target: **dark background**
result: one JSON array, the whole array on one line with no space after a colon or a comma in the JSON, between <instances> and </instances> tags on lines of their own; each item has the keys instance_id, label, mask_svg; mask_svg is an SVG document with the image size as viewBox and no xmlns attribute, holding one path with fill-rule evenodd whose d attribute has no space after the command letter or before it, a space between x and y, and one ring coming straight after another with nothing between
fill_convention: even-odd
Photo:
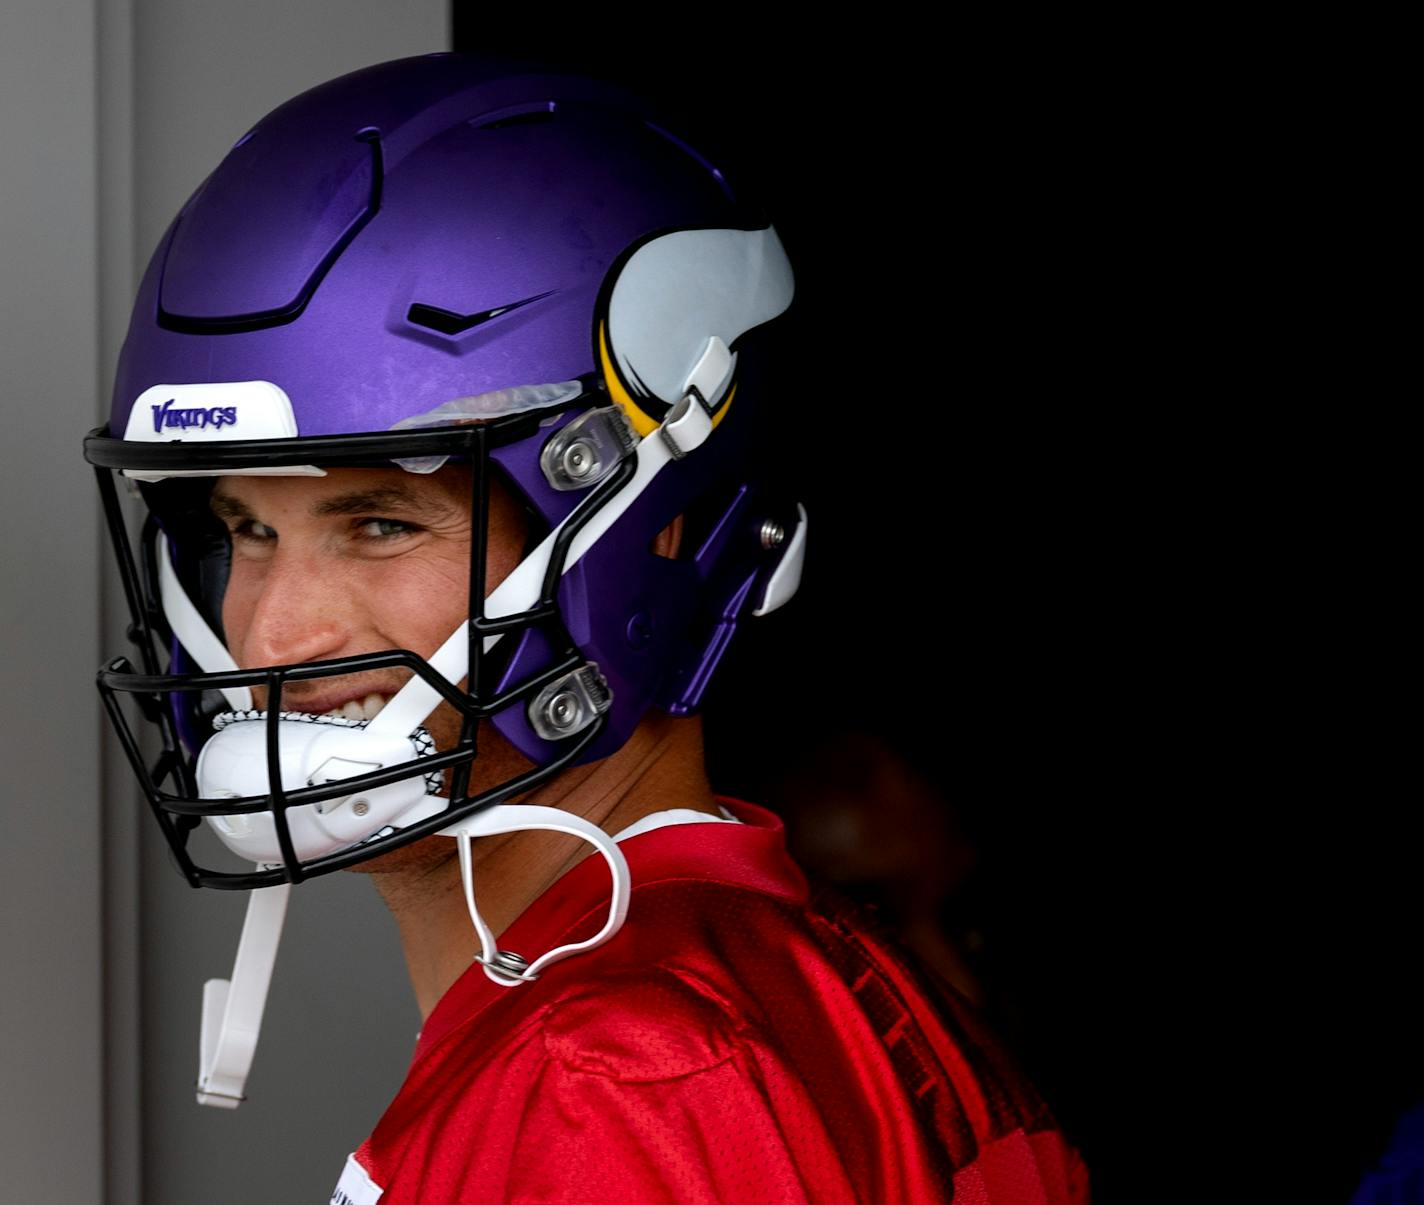
<instances>
[{"instance_id":1,"label":"dark background","mask_svg":"<svg viewBox=\"0 0 1424 1205\"><path fill-rule=\"evenodd\" d=\"M539 31L536 56L552 64L604 75L647 92L723 140L763 198L797 272L797 297L782 332L798 372L789 380L813 421L787 455L811 520L803 590L790 608L741 631L706 708L710 772L718 790L764 803L787 760L807 761L851 731L875 732L931 782L953 809L978 862L944 920L957 939L973 934L973 961L994 1018L1088 1159L1100 1201L1137 1199L1121 1171L1136 1152L1122 1114L1124 1062L1133 1060L1121 1016L1145 1006L1121 991L1113 962L1135 955L1145 918L1115 902L1146 856L1124 833L1156 826L1142 817L1162 802L1127 790L1122 763L1144 758L1141 725L1129 716L1142 667L1125 665L1114 625L1138 626L1139 597L1115 597L1127 533L1093 442L1094 408L1064 362L1086 359L1055 312L1069 290L1058 274L1061 194L1076 187L1039 158L1046 133L1023 123L1013 80L995 98L966 83L962 51L886 27L779 32L719 14L699 38L636 22ZM529 55L528 30L492 27L485 9L455 5L454 50Z\"/></svg>"},{"instance_id":2,"label":"dark background","mask_svg":"<svg viewBox=\"0 0 1424 1205\"><path fill-rule=\"evenodd\" d=\"M1384 766L1397 719L1356 673L1379 634L1356 629L1348 536L1328 508L1338 477L1296 473L1291 428L1266 366L1240 362L1241 332L1270 328L1251 272L1261 181L1212 81L1172 61L1156 79L1151 48L1136 56L1098 29L1006 18L932 35L893 10L767 28L750 9L596 21L519 22L455 3L453 49L529 56L638 87L717 135L755 182L797 271L797 299L784 322L794 389L816 421L788 444L787 470L811 516L804 587L792 606L741 631L707 708L709 766L719 791L765 802L854 733L869 734L938 795L969 868L941 916L984 990L986 1009L1086 1157L1099 1204L1180 1199L1346 1199L1408 1103L1424 1095L1416 986L1417 828Z\"/></svg>"}]
</instances>

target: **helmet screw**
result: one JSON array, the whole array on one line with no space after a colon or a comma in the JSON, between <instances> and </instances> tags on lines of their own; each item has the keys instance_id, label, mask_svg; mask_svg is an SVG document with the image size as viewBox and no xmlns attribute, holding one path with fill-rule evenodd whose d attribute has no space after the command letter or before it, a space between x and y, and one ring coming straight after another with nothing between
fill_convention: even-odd
<instances>
[{"instance_id":1,"label":"helmet screw","mask_svg":"<svg viewBox=\"0 0 1424 1205\"><path fill-rule=\"evenodd\" d=\"M588 444L582 441L577 441L570 444L563 454L563 464L570 477L577 480L586 476L592 471L595 461L592 450Z\"/></svg>"},{"instance_id":2,"label":"helmet screw","mask_svg":"<svg viewBox=\"0 0 1424 1205\"><path fill-rule=\"evenodd\" d=\"M360 816L366 816L370 810L370 806L369 801L364 798L358 798L352 802L352 810L355 815Z\"/></svg>"},{"instance_id":3,"label":"helmet screw","mask_svg":"<svg viewBox=\"0 0 1424 1205\"><path fill-rule=\"evenodd\" d=\"M556 729L566 730L572 727L580 718L581 710L579 699L570 691L563 691L553 697L546 706L546 715L549 723Z\"/></svg>"},{"instance_id":4,"label":"helmet screw","mask_svg":"<svg viewBox=\"0 0 1424 1205\"><path fill-rule=\"evenodd\" d=\"M785 541L785 528L774 519L768 519L763 522L760 533L760 539L763 548L769 550L780 546Z\"/></svg>"}]
</instances>

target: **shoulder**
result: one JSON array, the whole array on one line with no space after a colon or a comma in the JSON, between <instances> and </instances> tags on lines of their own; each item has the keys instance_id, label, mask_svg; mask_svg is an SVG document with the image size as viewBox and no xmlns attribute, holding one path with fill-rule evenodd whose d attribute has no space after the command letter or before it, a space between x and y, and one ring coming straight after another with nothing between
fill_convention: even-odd
<instances>
[{"instance_id":1,"label":"shoulder","mask_svg":"<svg viewBox=\"0 0 1424 1205\"><path fill-rule=\"evenodd\" d=\"M712 986L687 973L660 966L635 968L618 966L578 982L552 1000L543 1015L539 1031L547 1058L567 1070L629 1083L662 1081L696 1074L726 1063L757 1036L747 1021Z\"/></svg>"},{"instance_id":2,"label":"shoulder","mask_svg":"<svg viewBox=\"0 0 1424 1205\"><path fill-rule=\"evenodd\" d=\"M661 879L636 888L628 917L617 941L567 963L568 980L541 1005L539 1031L544 1051L563 1069L634 1083L686 1077L734 1061L765 1066L783 1059L784 1006L815 992L816 969L823 963L813 920L802 902L781 898L742 884L700 876Z\"/></svg>"}]
</instances>

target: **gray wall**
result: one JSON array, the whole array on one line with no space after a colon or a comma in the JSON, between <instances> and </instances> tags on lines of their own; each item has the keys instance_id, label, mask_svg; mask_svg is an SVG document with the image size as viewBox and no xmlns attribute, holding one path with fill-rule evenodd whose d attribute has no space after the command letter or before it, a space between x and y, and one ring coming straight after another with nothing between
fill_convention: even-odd
<instances>
[{"instance_id":1,"label":"gray wall","mask_svg":"<svg viewBox=\"0 0 1424 1205\"><path fill-rule=\"evenodd\" d=\"M7 1201L97 1202L103 1187L101 887L98 720L91 682L99 660L99 544L94 488L79 458L79 435L94 423L100 368L96 256L96 32L92 6L77 0L6 0L0 14L0 366L3 375L5 432L0 454L4 522L0 524L0 665L0 757L6 770L0 857L0 1171Z\"/></svg>"},{"instance_id":2,"label":"gray wall","mask_svg":"<svg viewBox=\"0 0 1424 1205\"><path fill-rule=\"evenodd\" d=\"M100 660L121 650L112 557L101 541L97 494L79 453L80 434L99 421L138 274L171 216L238 136L275 104L320 81L374 62L448 47L448 12L444 0L256 0L240 6L175 0L7 0L0 13L0 349L5 391L4 516L0 547L0 619L5 649L0 736L7 775L0 877L0 1165L4 1200L109 1205L326 1201L347 1153L363 1138L398 1085L419 1023L392 924L364 879L337 874L296 890L246 1104L234 1113L200 1108L193 1101L201 981L229 973L244 897L184 887L112 748L91 682Z\"/></svg>"}]
</instances>

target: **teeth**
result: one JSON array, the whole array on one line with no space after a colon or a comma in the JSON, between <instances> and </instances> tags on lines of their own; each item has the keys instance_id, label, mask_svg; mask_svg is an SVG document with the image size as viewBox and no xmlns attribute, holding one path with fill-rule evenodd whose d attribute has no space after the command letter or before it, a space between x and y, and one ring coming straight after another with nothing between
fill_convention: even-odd
<instances>
[{"instance_id":1,"label":"teeth","mask_svg":"<svg viewBox=\"0 0 1424 1205\"><path fill-rule=\"evenodd\" d=\"M374 719L383 709L388 701L388 696L371 692L362 700L352 700L347 702L340 708L327 711L324 715L342 717L356 721Z\"/></svg>"}]
</instances>

